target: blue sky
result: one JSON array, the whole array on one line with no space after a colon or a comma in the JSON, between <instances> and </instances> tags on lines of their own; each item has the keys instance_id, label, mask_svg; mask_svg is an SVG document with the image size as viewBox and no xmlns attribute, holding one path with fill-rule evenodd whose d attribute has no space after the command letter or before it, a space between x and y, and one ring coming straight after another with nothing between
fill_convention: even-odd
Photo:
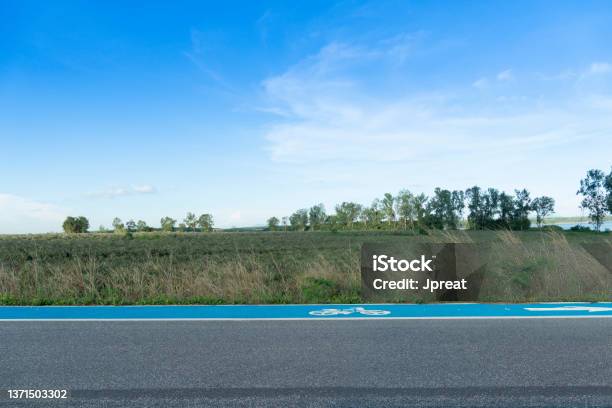
<instances>
[{"instance_id":1,"label":"blue sky","mask_svg":"<svg viewBox=\"0 0 612 408\"><path fill-rule=\"evenodd\" d=\"M87 215L93 227L110 224L113 217L142 219L155 226L166 215L182 220L187 211L212 213L220 227L263 224L268 217L287 215L296 209L323 202L330 211L339 201L371 202L374 197L404 189L429 193L437 186L460 190L476 184L508 190L525 187L535 195L550 195L557 200L557 215L579 215L577 185L588 168L609 169L612 162L612 8L605 2L516 1L512 2L328 2L133 2L73 2L2 1L0 11L0 233L58 231L65 215Z\"/></svg>"}]
</instances>

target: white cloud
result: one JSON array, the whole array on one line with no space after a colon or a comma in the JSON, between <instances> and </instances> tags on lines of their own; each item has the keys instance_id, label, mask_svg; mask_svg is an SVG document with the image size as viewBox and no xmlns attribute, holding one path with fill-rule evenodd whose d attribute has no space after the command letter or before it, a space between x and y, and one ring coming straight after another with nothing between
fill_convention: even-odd
<instances>
[{"instance_id":1,"label":"white cloud","mask_svg":"<svg viewBox=\"0 0 612 408\"><path fill-rule=\"evenodd\" d=\"M497 80L502 81L507 81L513 79L512 69L507 69L497 74Z\"/></svg>"},{"instance_id":2,"label":"white cloud","mask_svg":"<svg viewBox=\"0 0 612 408\"><path fill-rule=\"evenodd\" d=\"M132 195L145 194L152 194L157 192L157 190L154 186L148 185L138 185L140 186L124 187L111 187L104 190L86 193L85 196L93 198L113 198Z\"/></svg>"},{"instance_id":3,"label":"white cloud","mask_svg":"<svg viewBox=\"0 0 612 408\"><path fill-rule=\"evenodd\" d=\"M565 97L541 95L531 91L534 84L525 83L529 92L506 90L502 98L487 78L478 79L472 86L481 89L489 87L490 92L480 93L468 88L448 87L454 92L404 93L400 91L403 84L395 82L377 82L377 88L368 87L368 81L342 68L342 55L357 59L360 64L372 62L372 55L367 49L355 48L350 53L338 43L333 48L343 51L336 55L327 48L292 67L280 75L268 78L262 84L267 104L266 108L276 119L268 124L264 136L268 143L266 148L272 161L289 169L301 180L318 180L334 174L351 174L352 183L328 183L348 191L350 185L362 191L383 181L394 188L417 183L430 188L452 182L462 189L469 183L484 183L510 189L529 183L544 194L561 191L568 196L558 199L559 207L571 215L576 213L575 185L568 190L565 181L552 182L543 170L563 165L568 177L579 179L589 159L575 152L592 143L601 145L595 157L609 150L608 135L612 130L612 116L600 114L609 99L593 99L593 89L567 84ZM499 73L495 80L506 80L513 77L510 70ZM523 173L503 171L504 165L513 166ZM385 85L397 92L388 92Z\"/></svg>"},{"instance_id":4,"label":"white cloud","mask_svg":"<svg viewBox=\"0 0 612 408\"><path fill-rule=\"evenodd\" d=\"M148 185L140 185L142 186L137 186L133 187L134 192L137 193L143 194L154 193L157 191L154 186Z\"/></svg>"},{"instance_id":5,"label":"white cloud","mask_svg":"<svg viewBox=\"0 0 612 408\"><path fill-rule=\"evenodd\" d=\"M592 63L587 72L594 75L601 74L606 74L612 71L612 64L605 62L595 62L593 63Z\"/></svg>"},{"instance_id":6,"label":"white cloud","mask_svg":"<svg viewBox=\"0 0 612 408\"><path fill-rule=\"evenodd\" d=\"M232 213L231 213L229 217L229 219L233 221L237 221L241 219L241 213L240 211L236 211Z\"/></svg>"},{"instance_id":7,"label":"white cloud","mask_svg":"<svg viewBox=\"0 0 612 408\"><path fill-rule=\"evenodd\" d=\"M483 77L473 82L472 85L473 86L476 88L480 89L484 89L488 87L489 86L489 82L488 79Z\"/></svg>"},{"instance_id":8,"label":"white cloud","mask_svg":"<svg viewBox=\"0 0 612 408\"><path fill-rule=\"evenodd\" d=\"M419 42L426 34L422 32L415 33L402 33L388 40L383 41L381 45L384 47L380 53L390 57L391 59L400 64L404 63L414 52Z\"/></svg>"},{"instance_id":9,"label":"white cloud","mask_svg":"<svg viewBox=\"0 0 612 408\"><path fill-rule=\"evenodd\" d=\"M547 81L555 81L559 80L563 81L568 80L579 82L586 79L604 75L612 72L612 64L605 62L594 62L587 67L583 67L580 69L575 69L567 68L554 74L544 74L540 73L536 76L540 79Z\"/></svg>"},{"instance_id":10,"label":"white cloud","mask_svg":"<svg viewBox=\"0 0 612 408\"><path fill-rule=\"evenodd\" d=\"M612 122L584 111L585 106L546 105L539 100L521 100L518 108L508 109L506 105L491 101L491 107L472 109L464 107L465 95L426 94L399 98L377 97L377 93L364 89L360 84L338 70L338 61L347 58L368 59L372 54L366 50L334 43L278 76L266 79L263 83L264 91L269 103L268 112L277 114L281 120L270 125L265 133L271 158L278 162L306 163L330 160L363 161L421 160L428 157L434 158L443 155L465 155L501 152L510 147L543 148L574 141L612 127ZM478 88L488 87L489 82L485 77L472 84ZM498 73L497 78L501 80L512 78L511 70ZM392 147L384 150L384 154L374 154L385 146ZM511 103L512 99L495 97L495 101L506 100Z\"/></svg>"},{"instance_id":11,"label":"white cloud","mask_svg":"<svg viewBox=\"0 0 612 408\"><path fill-rule=\"evenodd\" d=\"M266 135L270 143L269 150L273 159L277 161L303 163L331 160L356 161L387 161L435 159L447 155L470 155L501 153L511 147L521 146L532 149L548 147L576 140L599 130L603 121L590 122L568 112L557 110L543 110L531 113L480 115L473 113L456 114L442 103L406 99L387 103L379 103L372 106L358 106L350 111L363 113L338 116L337 121L326 120L325 115L305 117L303 121L272 125ZM329 106L330 111L338 109L334 106Z\"/></svg>"},{"instance_id":12,"label":"white cloud","mask_svg":"<svg viewBox=\"0 0 612 408\"><path fill-rule=\"evenodd\" d=\"M67 210L61 208L55 205L26 198L11 194L0 193L0 233L23 233L47 231L59 231L61 228L61 224L67 215Z\"/></svg>"}]
</instances>

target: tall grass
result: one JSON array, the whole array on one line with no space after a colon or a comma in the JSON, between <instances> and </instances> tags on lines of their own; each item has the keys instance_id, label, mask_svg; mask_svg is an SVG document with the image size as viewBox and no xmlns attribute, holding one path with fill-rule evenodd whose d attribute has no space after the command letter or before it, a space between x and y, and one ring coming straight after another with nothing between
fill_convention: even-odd
<instances>
[{"instance_id":1,"label":"tall grass","mask_svg":"<svg viewBox=\"0 0 612 408\"><path fill-rule=\"evenodd\" d=\"M403 241L486 243L491 246L490 256L478 300L500 302L583 300L612 300L612 273L592 258L580 245L575 235L554 232L537 233L441 231L422 236L407 236L394 234L274 233L262 233L138 235L133 240L112 236L54 237L35 238L17 237L0 239L0 304L122 304L199 303L206 304L229 303L289 303L360 302L360 245L364 242L392 242ZM612 246L609 234L580 236ZM431 301L430 297L417 295L409 301Z\"/></svg>"},{"instance_id":2,"label":"tall grass","mask_svg":"<svg viewBox=\"0 0 612 408\"><path fill-rule=\"evenodd\" d=\"M36 259L22 265L10 266L4 263L0 264L0 302L6 304L111 304L168 303L298 303L316 301L327 302L331 301L350 302L358 300L359 284L359 266L357 257L348 262L329 259L321 254L309 261L299 263L299 268L290 273L287 265L279 261L265 262L256 254L242 254L234 259L216 260L205 257L178 262L172 256L163 258L147 257L125 264L115 265L107 261L101 261L92 255L77 256L60 264ZM328 285L332 289L323 295L311 294L313 286Z\"/></svg>"},{"instance_id":3,"label":"tall grass","mask_svg":"<svg viewBox=\"0 0 612 408\"><path fill-rule=\"evenodd\" d=\"M564 233L554 232L532 234L528 241L519 234L506 231L498 233L499 240L492 242L492 255L483 286L483 300L505 299L511 301L562 300L612 300L612 272L594 258L580 245L570 243ZM612 242L608 239L602 238L601 242L608 243L612 252Z\"/></svg>"}]
</instances>

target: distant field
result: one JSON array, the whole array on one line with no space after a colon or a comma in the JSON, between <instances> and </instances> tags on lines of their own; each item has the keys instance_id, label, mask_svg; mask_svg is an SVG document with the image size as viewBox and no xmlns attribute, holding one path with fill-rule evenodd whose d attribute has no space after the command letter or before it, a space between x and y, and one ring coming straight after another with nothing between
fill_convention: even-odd
<instances>
[{"instance_id":1,"label":"distant field","mask_svg":"<svg viewBox=\"0 0 612 408\"><path fill-rule=\"evenodd\" d=\"M136 233L131 237L109 234L6 236L0 237L0 304L67 304L296 303L361 302L359 254L361 244L365 242L391 243L406 240L421 240L427 242L487 242L495 244L499 255L487 270L478 300L500 302L583 300L611 300L612 286L612 273L591 258L577 245L581 242L597 242L612 246L612 235L580 232L505 232L440 231L418 236L385 232L242 232L186 233ZM414 302L428 302L434 299L417 296L404 300Z\"/></svg>"}]
</instances>

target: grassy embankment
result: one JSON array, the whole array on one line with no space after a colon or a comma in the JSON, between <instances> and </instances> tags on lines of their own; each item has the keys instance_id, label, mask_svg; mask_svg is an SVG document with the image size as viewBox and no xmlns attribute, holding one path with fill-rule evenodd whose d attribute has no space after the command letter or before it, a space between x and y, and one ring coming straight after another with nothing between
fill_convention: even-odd
<instances>
[{"instance_id":1,"label":"grassy embankment","mask_svg":"<svg viewBox=\"0 0 612 408\"><path fill-rule=\"evenodd\" d=\"M426 242L491 242L496 256L487 268L478 300L494 302L558 301L571 300L612 300L612 273L594 260L578 245L584 241L604 243L612 248L612 235L603 233L541 232L438 232L417 236L385 232L263 232L241 233L137 233L130 238L112 234L0 236L0 304L142 304L293 303L360 302L360 247L363 242L395 242L405 240L422 240ZM431 297L416 294L405 300L413 302L433 301Z\"/></svg>"}]
</instances>

